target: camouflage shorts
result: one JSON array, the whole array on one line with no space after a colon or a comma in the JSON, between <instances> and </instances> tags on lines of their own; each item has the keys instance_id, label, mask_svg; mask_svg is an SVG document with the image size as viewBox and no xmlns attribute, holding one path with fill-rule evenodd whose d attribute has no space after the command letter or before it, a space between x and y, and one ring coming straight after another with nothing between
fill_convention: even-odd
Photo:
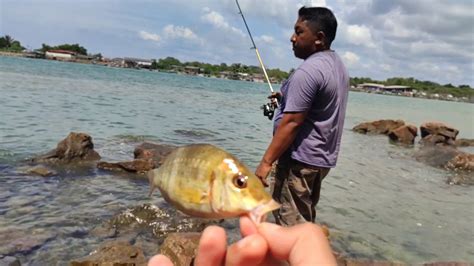
<instances>
[{"instance_id":1,"label":"camouflage shorts","mask_svg":"<svg viewBox=\"0 0 474 266\"><path fill-rule=\"evenodd\" d=\"M322 180L328 173L330 169L311 166L292 160L285 163L277 163L274 181L272 188L272 197L278 202L282 204L281 208L273 211L276 223L282 225L289 226L305 222L314 222L316 217L316 212L315 208L319 200Z\"/></svg>"}]
</instances>

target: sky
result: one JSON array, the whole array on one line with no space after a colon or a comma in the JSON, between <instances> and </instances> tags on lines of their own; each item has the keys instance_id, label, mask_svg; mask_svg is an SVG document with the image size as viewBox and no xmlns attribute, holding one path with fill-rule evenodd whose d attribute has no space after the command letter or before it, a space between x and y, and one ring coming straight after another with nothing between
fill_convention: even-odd
<instances>
[{"instance_id":1,"label":"sky","mask_svg":"<svg viewBox=\"0 0 474 266\"><path fill-rule=\"evenodd\" d=\"M303 62L293 56L290 39L300 6L326 6L334 12L338 21L338 30L332 47L343 59L352 77L368 77L378 80L384 80L391 77L413 77L417 79L456 85L467 84L474 88L474 0L239 0L240 4L263 60L267 68L279 68L286 71L297 66ZM255 53L234 0L34 0L0 0L0 35L8 34L29 49L40 48L42 43L53 45L68 43L78 43L86 48L89 53L100 53L107 58L122 57L132 57L148 59L157 59L171 56L183 61L198 61L216 64L225 63L241 63L249 65L258 65Z\"/></svg>"}]
</instances>

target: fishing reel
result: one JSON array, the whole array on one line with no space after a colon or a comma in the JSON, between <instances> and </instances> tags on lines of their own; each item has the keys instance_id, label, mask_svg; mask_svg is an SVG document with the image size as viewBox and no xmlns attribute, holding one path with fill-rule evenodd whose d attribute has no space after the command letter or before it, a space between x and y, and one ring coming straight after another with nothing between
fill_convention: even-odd
<instances>
[{"instance_id":1,"label":"fishing reel","mask_svg":"<svg viewBox=\"0 0 474 266\"><path fill-rule=\"evenodd\" d=\"M262 106L259 108L263 110L263 115L268 117L269 120L272 120L274 116L275 111L277 107L277 105L274 101L267 103L262 105Z\"/></svg>"}]
</instances>

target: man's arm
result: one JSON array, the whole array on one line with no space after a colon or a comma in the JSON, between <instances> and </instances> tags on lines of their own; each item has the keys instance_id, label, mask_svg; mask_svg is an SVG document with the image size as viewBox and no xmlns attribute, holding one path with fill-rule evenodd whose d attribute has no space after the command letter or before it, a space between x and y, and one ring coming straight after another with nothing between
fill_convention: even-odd
<instances>
[{"instance_id":1,"label":"man's arm","mask_svg":"<svg viewBox=\"0 0 474 266\"><path fill-rule=\"evenodd\" d=\"M303 123L307 115L308 111L303 112L284 113L281 121L273 137L271 142L264 155L259 165L256 170L256 176L259 177L262 182L265 186L268 186L266 179L271 169L272 165L290 146L294 140L299 130L299 128Z\"/></svg>"}]
</instances>

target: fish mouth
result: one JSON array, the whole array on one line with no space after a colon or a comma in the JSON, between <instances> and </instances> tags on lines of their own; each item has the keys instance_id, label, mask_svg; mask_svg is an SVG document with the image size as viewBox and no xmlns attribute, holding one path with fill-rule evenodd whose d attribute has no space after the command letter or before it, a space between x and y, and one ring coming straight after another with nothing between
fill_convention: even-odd
<instances>
[{"instance_id":1,"label":"fish mouth","mask_svg":"<svg viewBox=\"0 0 474 266\"><path fill-rule=\"evenodd\" d=\"M262 223L265 219L268 212L275 210L279 208L280 208L281 204L272 199L266 203L262 204L251 210L248 214L249 218L256 224L258 224Z\"/></svg>"}]
</instances>

